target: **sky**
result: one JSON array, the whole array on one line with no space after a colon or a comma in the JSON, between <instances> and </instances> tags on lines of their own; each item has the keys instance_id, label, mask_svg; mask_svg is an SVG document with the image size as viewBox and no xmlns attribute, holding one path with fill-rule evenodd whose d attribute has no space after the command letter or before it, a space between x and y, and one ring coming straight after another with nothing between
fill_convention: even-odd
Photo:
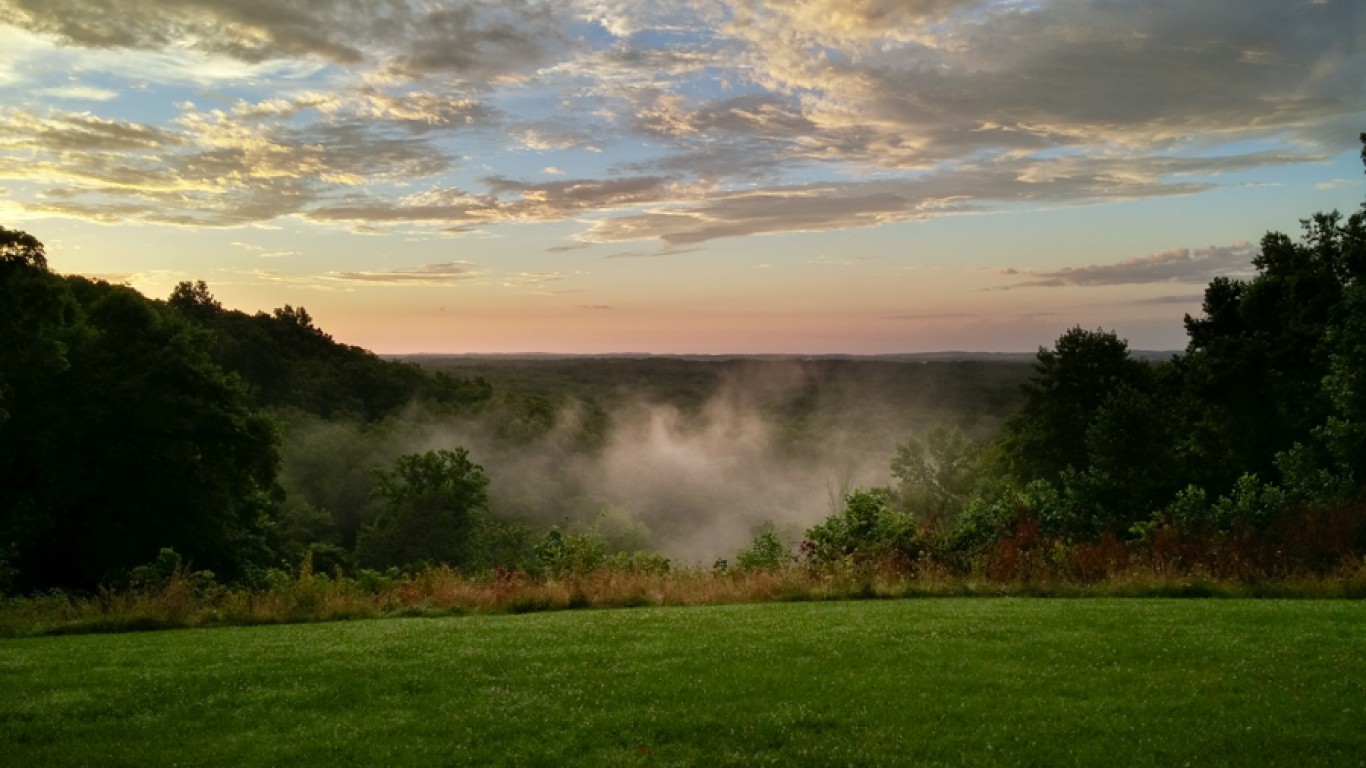
<instances>
[{"instance_id":1,"label":"sky","mask_svg":"<svg viewBox=\"0 0 1366 768\"><path fill-rule=\"evenodd\" d=\"M1365 197L1358 134L1366 129L1366 3L1355 0L343 0L0 0L0 223L45 241L52 269L126 283L157 299L183 280L204 280L223 305L250 312L301 304L335 339L383 353L903 353L933 351L1032 351L1074 326L1114 330L1138 349L1183 349L1183 315L1199 312L1202 289L1214 275L1246 276L1265 231L1299 232L1299 220L1319 210L1354 211Z\"/></svg>"}]
</instances>

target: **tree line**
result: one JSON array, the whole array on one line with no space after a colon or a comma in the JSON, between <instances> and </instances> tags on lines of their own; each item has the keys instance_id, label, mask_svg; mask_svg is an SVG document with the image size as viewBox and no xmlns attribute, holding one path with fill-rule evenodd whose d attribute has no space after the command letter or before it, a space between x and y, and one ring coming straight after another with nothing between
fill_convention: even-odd
<instances>
[{"instance_id":1,"label":"tree line","mask_svg":"<svg viewBox=\"0 0 1366 768\"><path fill-rule=\"evenodd\" d=\"M250 314L224 309L203 282L180 283L166 300L150 300L128 287L50 271L42 242L24 232L0 228L0 576L0 592L114 585L170 551L223 580L250 585L299 560L350 572L447 564L470 572L501 569L544 574L607 563L613 552L599 537L502 521L489 514L488 475L464 448L403 454L366 478L363 510L345 521L300 497L281 476L282 428L294 415L375 423L415 403L448 414L493 409L505 440L551 429L555 408L542 396L510 400L480 379L460 378L393 361L331 339L300 306ZM1297 240L1276 232L1263 237L1251 279L1216 278L1207 286L1200 316L1186 316L1187 349L1167 362L1137 360L1115 332L1075 327L1040 352L1018 408L992 439L976 440L950 427L935 427L898 445L890 464L893 484L849 492L839 509L792 542L768 526L734 561L743 568L861 563L912 570L928 567L1014 578L1038 568L1062 569L1085 578L1139 553L1153 562L1247 574L1323 571L1366 553L1366 390L1366 204L1354 214L1314 213ZM599 444L606 415L590 408L577 438L585 451ZM634 563L664 568L659 556L618 554Z\"/></svg>"},{"instance_id":2,"label":"tree line","mask_svg":"<svg viewBox=\"0 0 1366 768\"><path fill-rule=\"evenodd\" d=\"M289 307L252 315L223 309L202 283L181 283L166 301L149 300L130 287L50 272L43 243L27 233L0 228L0 443L0 589L24 591L54 587L90 589L153 559L166 547L226 579L241 580L312 543L296 541L318 533L291 513L278 479L281 445L279 413L293 409L327 418L348 414L374 420L417 399L450 409L469 408L491 397L486 383L425 372L412 365L385 361L359 348L338 344L314 325L305 309Z\"/></svg>"},{"instance_id":3,"label":"tree line","mask_svg":"<svg viewBox=\"0 0 1366 768\"><path fill-rule=\"evenodd\" d=\"M1217 277L1206 287L1201 315L1185 317L1188 347L1169 361L1152 364L1136 359L1115 332L1074 327L1040 352L1020 410L1006 420L997 439L975 443L954 430L936 428L899 446L891 465L895 485L852 493L844 511L807 532L802 551L817 560L866 553L875 559L894 553L905 561L924 557L961 570L976 564L1006 578L1049 565L1080 570L1105 569L1093 560L1123 561L1135 552L1169 567L1214 569L1234 576L1321 571L1360 561L1366 545L1366 206L1351 214L1317 213L1304 220L1298 241L1276 231L1263 236L1251 279Z\"/></svg>"}]
</instances>

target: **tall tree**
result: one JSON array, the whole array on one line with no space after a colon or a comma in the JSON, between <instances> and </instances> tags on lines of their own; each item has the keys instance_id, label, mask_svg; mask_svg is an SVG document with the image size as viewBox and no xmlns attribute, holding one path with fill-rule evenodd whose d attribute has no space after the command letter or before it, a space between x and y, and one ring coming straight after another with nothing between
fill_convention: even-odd
<instances>
[{"instance_id":1,"label":"tall tree","mask_svg":"<svg viewBox=\"0 0 1366 768\"><path fill-rule=\"evenodd\" d=\"M19 569L18 587L28 589L55 586L89 588L121 570L151 561L162 547L174 548L199 566L231 578L248 562L266 557L261 549L277 464L277 436L273 423L251 410L241 384L209 360L207 334L129 288L48 273L30 260L0 261L0 296L19 299L0 321L0 352L9 418L0 424L0 539L10 550L10 564Z\"/></svg>"},{"instance_id":2,"label":"tall tree","mask_svg":"<svg viewBox=\"0 0 1366 768\"><path fill-rule=\"evenodd\" d=\"M1127 343L1112 332L1074 327L1060 336L1054 349L1039 348L1034 377L1024 386L1025 404L1004 424L1004 459L1011 474L1021 481L1036 479L1057 480L1069 467L1082 472L1089 464L1086 435L1097 412L1114 393L1124 388L1147 391L1152 378L1148 365L1130 356Z\"/></svg>"},{"instance_id":3,"label":"tall tree","mask_svg":"<svg viewBox=\"0 0 1366 768\"><path fill-rule=\"evenodd\" d=\"M1200 404L1193 430L1208 489L1223 492L1244 472L1269 477L1275 470L1276 454L1309 439L1314 429L1325 422L1333 408L1333 400L1322 384L1331 371L1334 348L1329 341L1344 325L1351 307L1346 297L1366 276L1366 216L1360 211L1345 219L1337 211L1317 214L1302 221L1303 231L1299 242L1279 232L1267 233L1253 262L1257 272L1250 281L1216 278L1206 290L1202 317L1185 317L1190 344L1180 366L1191 396Z\"/></svg>"},{"instance_id":4,"label":"tall tree","mask_svg":"<svg viewBox=\"0 0 1366 768\"><path fill-rule=\"evenodd\" d=\"M380 508L375 521L360 533L357 543L357 558L362 564L380 567L426 563L444 563L458 567L470 557L470 539L479 515L487 506L488 479L481 467L471 461L465 448L399 456L391 470L376 470L377 483L374 495Z\"/></svg>"}]
</instances>

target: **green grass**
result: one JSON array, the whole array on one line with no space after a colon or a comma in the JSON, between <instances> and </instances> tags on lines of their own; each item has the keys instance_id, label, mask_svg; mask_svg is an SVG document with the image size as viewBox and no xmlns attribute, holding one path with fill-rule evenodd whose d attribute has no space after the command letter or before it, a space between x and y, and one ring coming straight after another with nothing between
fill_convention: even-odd
<instances>
[{"instance_id":1,"label":"green grass","mask_svg":"<svg viewBox=\"0 0 1366 768\"><path fill-rule=\"evenodd\" d=\"M948 599L768 604L409 619L0 640L0 763L11 765L936 765L1366 765L1366 603L1341 601Z\"/></svg>"}]
</instances>

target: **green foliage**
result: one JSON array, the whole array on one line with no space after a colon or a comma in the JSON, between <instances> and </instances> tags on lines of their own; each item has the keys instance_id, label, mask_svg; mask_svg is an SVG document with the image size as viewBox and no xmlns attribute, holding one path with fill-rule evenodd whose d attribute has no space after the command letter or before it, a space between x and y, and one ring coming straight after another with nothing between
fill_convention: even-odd
<instances>
[{"instance_id":1,"label":"green foliage","mask_svg":"<svg viewBox=\"0 0 1366 768\"><path fill-rule=\"evenodd\" d=\"M1063 509L1047 522L1050 529L1062 535L1092 541L1106 533L1121 534L1149 519L1169 502L1188 477L1182 457L1179 422L1171 417L1172 408L1167 397L1122 385L1108 395L1094 413L1085 433L1087 465L1066 470L1057 478Z\"/></svg>"},{"instance_id":2,"label":"green foliage","mask_svg":"<svg viewBox=\"0 0 1366 768\"><path fill-rule=\"evenodd\" d=\"M1175 500L1161 513L1160 518L1188 534L1225 537L1234 532L1263 532L1277 516L1285 511L1290 502L1286 492L1276 485L1268 484L1249 473L1240 477L1225 495L1221 495L1211 502L1203 489L1193 485L1177 494Z\"/></svg>"},{"instance_id":3,"label":"green foliage","mask_svg":"<svg viewBox=\"0 0 1366 768\"><path fill-rule=\"evenodd\" d=\"M18 569L12 564L15 557L12 546L0 545L0 598L12 592L19 575Z\"/></svg>"},{"instance_id":4,"label":"green foliage","mask_svg":"<svg viewBox=\"0 0 1366 768\"><path fill-rule=\"evenodd\" d=\"M1073 327L1059 338L1054 349L1039 348L1034 378L1024 387L1025 405L1006 421L1003 436L1006 467L1011 474L1022 482L1034 479L1056 480L1069 467L1080 471L1089 465L1087 434L1097 414L1113 394L1126 387L1142 391L1148 389L1152 375L1146 364L1129 356L1127 342L1110 332Z\"/></svg>"},{"instance_id":5,"label":"green foliage","mask_svg":"<svg viewBox=\"0 0 1366 768\"><path fill-rule=\"evenodd\" d=\"M276 507L273 523L269 532L271 547L277 556L287 562L294 563L301 561L309 552L324 570L343 563L342 549L338 545L339 539L335 522L329 512L314 506L298 496L289 496Z\"/></svg>"},{"instance_id":6,"label":"green foliage","mask_svg":"<svg viewBox=\"0 0 1366 768\"><path fill-rule=\"evenodd\" d=\"M806 530L803 553L812 564L829 564L848 558L860 563L875 564L891 561L913 559L918 552L915 521L911 515L892 506L888 489L855 490L846 497L843 511Z\"/></svg>"},{"instance_id":7,"label":"green foliage","mask_svg":"<svg viewBox=\"0 0 1366 768\"><path fill-rule=\"evenodd\" d=\"M1343 399L1353 388L1342 386L1362 371L1359 335L1359 295L1366 270L1366 212L1365 208L1345 220L1336 212L1316 214L1302 222L1304 232L1298 243L1282 233L1267 233L1254 263L1258 274L1249 281L1216 278L1206 291L1202 318L1185 318L1190 341L1182 366L1187 386L1200 405L1192 432L1205 487L1227 487L1245 472L1271 476L1278 453L1314 439L1314 432L1342 414Z\"/></svg>"},{"instance_id":8,"label":"green foliage","mask_svg":"<svg viewBox=\"0 0 1366 768\"><path fill-rule=\"evenodd\" d=\"M163 548L152 562L132 568L128 572L126 581L129 588L133 590L151 593L164 592L180 579L196 594L201 595L218 586L213 572L205 570L193 570L173 548Z\"/></svg>"},{"instance_id":9,"label":"green foliage","mask_svg":"<svg viewBox=\"0 0 1366 768\"><path fill-rule=\"evenodd\" d=\"M202 324L211 323L217 314L223 311L221 303L212 295L206 283L201 280L196 282L183 281L177 284L167 301L167 305L173 310Z\"/></svg>"},{"instance_id":10,"label":"green foliage","mask_svg":"<svg viewBox=\"0 0 1366 768\"><path fill-rule=\"evenodd\" d=\"M1333 473L1351 485L1366 482L1366 283L1356 282L1346 289L1337 324L1329 330L1325 341L1330 357L1328 373L1322 383L1330 403L1330 414L1313 436L1314 441L1328 452ZM1366 235L1357 232L1351 236L1357 240L1350 248L1362 259L1366 259L1366 248L1361 241ZM1352 217L1352 223L1362 227L1363 214Z\"/></svg>"},{"instance_id":11,"label":"green foliage","mask_svg":"<svg viewBox=\"0 0 1366 768\"><path fill-rule=\"evenodd\" d=\"M355 584L361 591L371 594L376 594L400 584L403 580L403 575L398 567L391 567L383 571L362 568L357 570L353 578Z\"/></svg>"},{"instance_id":12,"label":"green foliage","mask_svg":"<svg viewBox=\"0 0 1366 768\"><path fill-rule=\"evenodd\" d=\"M495 571L518 571L527 572L536 570L537 564L534 548L536 540L530 528L523 524L515 522L494 520L485 515L476 516L470 539L469 556L465 564L467 570L474 573L485 573Z\"/></svg>"},{"instance_id":13,"label":"green foliage","mask_svg":"<svg viewBox=\"0 0 1366 768\"><path fill-rule=\"evenodd\" d=\"M534 554L541 573L556 578L590 573L603 565L607 560L609 555L606 541L595 532L565 533L557 527L551 527L534 547Z\"/></svg>"},{"instance_id":14,"label":"green foliage","mask_svg":"<svg viewBox=\"0 0 1366 768\"><path fill-rule=\"evenodd\" d=\"M566 532L553 525L533 546L533 565L528 570L535 574L557 579L589 575L595 572L646 574L660 574L670 571L671 563L667 558L657 553L616 549L606 537L595 527L579 532Z\"/></svg>"},{"instance_id":15,"label":"green foliage","mask_svg":"<svg viewBox=\"0 0 1366 768\"><path fill-rule=\"evenodd\" d=\"M360 532L356 547L357 563L366 567L411 566L442 563L458 567L470 557L470 540L477 516L486 508L488 479L482 468L471 461L465 448L401 455L394 463L392 470L375 469L376 486L373 495L380 508L374 521Z\"/></svg>"},{"instance_id":16,"label":"green foliage","mask_svg":"<svg viewBox=\"0 0 1366 768\"><path fill-rule=\"evenodd\" d=\"M1093 541L1108 533L1149 530L1160 519L1199 535L1226 536L1233 530L1265 532L1275 519L1354 504L1366 471L1366 399L1361 385L1366 367L1366 209L1345 218L1333 211L1305 219L1299 241L1274 231L1263 237L1252 280L1215 277L1206 290L1202 317L1185 319L1190 341L1185 355L1152 369L1130 359L1125 344L1111 333L1069 330L1053 350L1041 349L1034 379L1027 385L1025 406L1007 421L1000 444L1003 469L1026 490L998 492L975 504L961 539L981 545L989 525L998 525L1009 509L1040 522L1046 534ZM1026 501L1028 484L1049 482L1051 498Z\"/></svg>"},{"instance_id":17,"label":"green foliage","mask_svg":"<svg viewBox=\"0 0 1366 768\"><path fill-rule=\"evenodd\" d=\"M53 275L24 260L0 261L0 296L14 299L0 321L0 387L7 416L0 426L0 541L10 542L18 590L63 586L88 589L154 557L162 547L173 547L196 564L233 578L248 564L269 558L264 535L274 500L278 436L271 421L252 411L239 381L218 368L207 355L205 333L127 287Z\"/></svg>"},{"instance_id":18,"label":"green foliage","mask_svg":"<svg viewBox=\"0 0 1366 768\"><path fill-rule=\"evenodd\" d=\"M1281 511L1285 505L1284 494L1277 486L1265 483L1250 473L1240 476L1227 496L1221 496L1212 507L1212 519L1222 532L1238 527L1243 527L1253 530L1263 530L1276 513Z\"/></svg>"},{"instance_id":19,"label":"green foliage","mask_svg":"<svg viewBox=\"0 0 1366 768\"><path fill-rule=\"evenodd\" d=\"M25 233L0 229L0 274L0 351L0 425L6 420L17 397L28 401L45 391L51 380L69 370L71 347L87 341L92 332L67 285L47 272L45 261L10 254L15 242L33 239Z\"/></svg>"},{"instance_id":20,"label":"green foliage","mask_svg":"<svg viewBox=\"0 0 1366 768\"><path fill-rule=\"evenodd\" d=\"M672 561L661 553L636 550L629 552L624 551L614 552L607 557L604 567L608 572L620 574L653 575L657 576L669 573L672 569Z\"/></svg>"},{"instance_id":21,"label":"green foliage","mask_svg":"<svg viewBox=\"0 0 1366 768\"><path fill-rule=\"evenodd\" d=\"M986 469L984 444L970 439L959 430L943 425L935 425L923 439L913 437L898 446L891 464L892 475L900 481L895 490L898 504L909 511L922 526L932 528L955 525L965 506L982 484Z\"/></svg>"},{"instance_id":22,"label":"green foliage","mask_svg":"<svg viewBox=\"0 0 1366 768\"><path fill-rule=\"evenodd\" d=\"M1217 531L1218 527L1213 519L1212 508L1205 490L1199 486L1193 484L1176 494L1174 500L1163 511L1161 516L1165 522L1173 524L1183 531L1199 534Z\"/></svg>"},{"instance_id":23,"label":"green foliage","mask_svg":"<svg viewBox=\"0 0 1366 768\"><path fill-rule=\"evenodd\" d=\"M749 546L741 550L736 557L737 567L742 570L774 570L784 567L793 559L787 546L778 535L771 523L767 523L757 530Z\"/></svg>"},{"instance_id":24,"label":"green foliage","mask_svg":"<svg viewBox=\"0 0 1366 768\"><path fill-rule=\"evenodd\" d=\"M1313 438L1309 443L1297 443L1288 450L1278 453L1275 463L1286 502L1305 508L1342 506L1350 504L1359 491L1355 481L1356 473L1351 466L1351 453L1340 453L1335 449L1340 446L1338 429L1346 424L1331 416L1327 423L1314 431Z\"/></svg>"},{"instance_id":25,"label":"green foliage","mask_svg":"<svg viewBox=\"0 0 1366 768\"><path fill-rule=\"evenodd\" d=\"M241 377L248 384L253 403L259 407L294 409L332 419L350 415L372 422L395 412L417 399L456 409L470 407L488 399L492 393L484 382L454 379L442 373L428 373L411 364L383 360L361 348L338 343L316 325L306 308L286 305L269 313L248 314L223 309L203 281L179 283L165 303L170 309L210 333L209 350L215 362Z\"/></svg>"},{"instance_id":26,"label":"green foliage","mask_svg":"<svg viewBox=\"0 0 1366 768\"><path fill-rule=\"evenodd\" d=\"M991 493L974 497L966 506L959 525L928 540L933 556L945 564L959 571L980 568L987 553L996 542L1009 538L1020 523L1037 523L1040 533L1052 537L1066 537L1069 529L1077 524L1078 516L1076 511L1079 500L1069 497L1067 490L1069 481L1075 484L1076 473L1065 473L1061 485L1039 479L1020 485L1010 485Z\"/></svg>"}]
</instances>

